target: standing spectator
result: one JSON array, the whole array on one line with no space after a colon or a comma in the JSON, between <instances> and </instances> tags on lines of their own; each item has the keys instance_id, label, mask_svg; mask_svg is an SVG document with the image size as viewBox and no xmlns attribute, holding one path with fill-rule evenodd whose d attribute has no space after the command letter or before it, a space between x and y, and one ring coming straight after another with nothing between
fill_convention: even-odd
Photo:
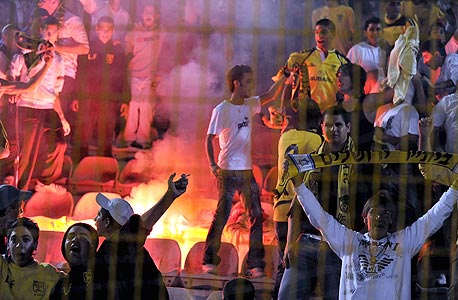
<instances>
[{"instance_id":1,"label":"standing spectator","mask_svg":"<svg viewBox=\"0 0 458 300\"><path fill-rule=\"evenodd\" d=\"M285 258L286 268L280 286L279 299L309 299L319 282L322 299L338 299L338 287L340 275L341 261L329 248L319 231L315 229L307 219L297 200L293 200L290 210L288 224L288 234ZM304 182L313 192L325 209L330 214L339 222L347 227L357 229L363 224L355 224L358 208L356 190L356 170L352 165L345 165L311 171L305 174ZM351 126L349 113L339 106L332 106L323 113L321 125L324 140L315 154L343 151L355 151L353 142L350 136ZM362 183L358 181L358 188L362 187Z\"/></svg>"},{"instance_id":2,"label":"standing spectator","mask_svg":"<svg viewBox=\"0 0 458 300\"><path fill-rule=\"evenodd\" d=\"M334 23L328 19L321 19L315 25L315 37L316 47L304 51L291 53L288 59L287 65L289 69L299 73L299 81L296 85L299 92L298 99L304 99L310 97L317 102L322 112L331 106L336 105L335 97L338 87L337 88L336 71L340 65L347 63L348 59L337 51L333 49L332 44L336 34L336 28ZM287 88L291 88L290 84Z\"/></svg>"},{"instance_id":3,"label":"standing spectator","mask_svg":"<svg viewBox=\"0 0 458 300\"><path fill-rule=\"evenodd\" d=\"M320 8L314 9L312 13L312 24L316 24L319 20L324 19L328 19L332 21L336 26L336 33L334 41L335 43L335 47L338 51L344 55L346 55L348 51L353 45L353 37L355 33L355 17L353 9L347 5L339 4L339 1L335 0L325 0L325 6Z\"/></svg>"},{"instance_id":4,"label":"standing spectator","mask_svg":"<svg viewBox=\"0 0 458 300\"><path fill-rule=\"evenodd\" d=\"M287 129L281 135L278 144L278 171L277 184L283 176L283 164L286 150L292 145L297 145L297 153L306 154L316 151L322 143L322 138L320 134L320 128L321 114L317 103L311 99L304 101L298 101L293 105L295 110L294 117L290 119ZM288 183L286 187L286 192L279 197L274 197L274 209L273 218L280 256L283 257L286 248L288 225L288 214L290 206L294 196L294 190L292 184ZM277 299L280 284L284 269L283 262L278 267L274 293L274 299ZM290 124L292 120L295 124Z\"/></svg>"},{"instance_id":5,"label":"standing spectator","mask_svg":"<svg viewBox=\"0 0 458 300\"><path fill-rule=\"evenodd\" d=\"M127 143L136 147L145 149L151 147L152 143L152 127L156 104L156 96L154 91L158 78L158 57L163 45L165 34L161 29L159 22L159 16L154 5L150 3L146 3L143 7L141 15L141 22L135 24L134 28L126 35L126 52L129 60L128 67L128 72L131 89L131 98L126 127L124 133L124 138Z\"/></svg>"},{"instance_id":6,"label":"standing spectator","mask_svg":"<svg viewBox=\"0 0 458 300\"><path fill-rule=\"evenodd\" d=\"M59 38L55 45L56 52L61 56L64 63L65 70L64 85L61 94L62 110L69 118L71 125L75 120L76 103L72 103L76 98L76 83L77 61L78 55L88 54L89 50L89 46L87 34L82 19L64 8L63 0L39 0L37 6L44 9L52 16L56 17L59 21Z\"/></svg>"},{"instance_id":7,"label":"standing spectator","mask_svg":"<svg viewBox=\"0 0 458 300\"><path fill-rule=\"evenodd\" d=\"M70 126L61 108L59 95L62 89L65 71L64 63L58 54L55 52L49 67L39 85L31 91L21 94L17 101L18 113L19 120L18 125L20 151L19 158L19 188L28 189L31 178L35 171L39 177L35 190L48 190L60 194L65 193L65 188L52 183L61 176L65 152L67 146L64 137L70 133ZM42 33L43 37L51 43L55 43L57 39L59 22L55 17L49 17L46 21ZM46 67L46 63L41 59L21 80L28 81L36 74ZM40 157L36 152L40 153L43 148L44 156Z\"/></svg>"},{"instance_id":8,"label":"standing spectator","mask_svg":"<svg viewBox=\"0 0 458 300\"><path fill-rule=\"evenodd\" d=\"M366 40L355 45L348 51L347 57L352 63L360 65L367 72L367 80L364 89L365 94L374 93L378 93L380 90L380 84L385 76L386 59L386 52L380 46L381 30L382 32L381 21L378 17L371 17L364 22L364 33Z\"/></svg>"},{"instance_id":9,"label":"standing spectator","mask_svg":"<svg viewBox=\"0 0 458 300\"><path fill-rule=\"evenodd\" d=\"M300 176L294 180L299 201L313 226L321 231L326 241L342 262L338 299L369 299L373 300L396 299L411 300L411 264L413 256L421 249L427 238L437 231L452 212L458 197L458 181L456 180L448 190L434 206L411 226L392 233L396 218L396 207L387 191L381 190L366 201L361 215L367 228L367 233L362 233L348 229L336 221L333 216L326 212L317 200L313 193L305 186L300 184Z\"/></svg>"},{"instance_id":10,"label":"standing spectator","mask_svg":"<svg viewBox=\"0 0 458 300\"><path fill-rule=\"evenodd\" d=\"M250 214L250 230L249 247L247 263L248 268L247 275L251 277L264 277L264 255L262 221L262 210L260 200L259 189L254 178L252 168L251 145L252 117L261 111L261 103L266 103L277 96L285 80L277 80L266 93L261 96L251 96L254 85L253 73L251 67L244 65L236 65L229 70L226 77L227 84L232 94L229 100L224 100L213 109L205 143L207 156L212 174L217 178L218 194L218 202L216 211L206 239L205 251L202 264L205 272L214 273L221 260L218 254L221 243L221 235L229 217L235 192L240 190L246 211ZM218 137L220 149L217 164L215 160L215 154L213 142Z\"/></svg>"},{"instance_id":11,"label":"standing spectator","mask_svg":"<svg viewBox=\"0 0 458 300\"><path fill-rule=\"evenodd\" d=\"M45 263L38 263L33 257L33 253L37 250L39 235L39 228L37 224L28 218L19 218L8 225L8 254L0 256L0 287L2 299L40 299L44 300L48 299L57 282L63 277L64 273L58 271L52 265Z\"/></svg>"},{"instance_id":12,"label":"standing spectator","mask_svg":"<svg viewBox=\"0 0 458 300\"><path fill-rule=\"evenodd\" d=\"M18 190L13 186L5 184L1 184L0 187L0 255L7 254L7 225L11 222L18 218L22 211L23 201L27 200L32 196L32 192Z\"/></svg>"},{"instance_id":13,"label":"standing spectator","mask_svg":"<svg viewBox=\"0 0 458 300\"><path fill-rule=\"evenodd\" d=\"M77 78L79 89L78 119L73 151L75 163L79 162L83 157L87 156L90 142L94 139L97 143L96 155L112 157L112 146L114 139L114 131L117 119L121 116L126 116L128 109L128 93L129 89L126 76L127 64L124 50L120 44L115 44L112 38L114 30L114 22L111 17L105 16L99 19L96 27L97 35L90 43L90 51L88 55L80 56L78 74Z\"/></svg>"}]
</instances>

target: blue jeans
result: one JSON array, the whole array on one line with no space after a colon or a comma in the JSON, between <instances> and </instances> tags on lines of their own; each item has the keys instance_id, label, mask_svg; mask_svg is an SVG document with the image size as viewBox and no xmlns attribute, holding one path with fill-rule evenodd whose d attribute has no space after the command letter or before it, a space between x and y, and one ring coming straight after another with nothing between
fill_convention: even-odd
<instances>
[{"instance_id":1,"label":"blue jeans","mask_svg":"<svg viewBox=\"0 0 458 300\"><path fill-rule=\"evenodd\" d=\"M330 248L326 242L320 241L301 235L298 240L298 251L295 263L291 264L285 269L280 286L279 295L278 299L283 300L302 299L300 300L310 299L311 295L319 281L320 287L322 299L331 299L336 300L339 296L339 290L341 266L341 260Z\"/></svg>"},{"instance_id":2,"label":"blue jeans","mask_svg":"<svg viewBox=\"0 0 458 300\"><path fill-rule=\"evenodd\" d=\"M245 208L249 215L250 221L249 246L247 261L247 266L249 269L254 268L265 268L264 258L265 254L263 243L262 209L261 206L258 186L254 178L252 170L234 171L236 170L221 170L218 180L218 202L216 211L206 239L205 254L204 252L203 264L210 264L219 265L221 259L218 255L221 244L221 235L230 215L233 201L233 197L236 191L240 191Z\"/></svg>"}]
</instances>

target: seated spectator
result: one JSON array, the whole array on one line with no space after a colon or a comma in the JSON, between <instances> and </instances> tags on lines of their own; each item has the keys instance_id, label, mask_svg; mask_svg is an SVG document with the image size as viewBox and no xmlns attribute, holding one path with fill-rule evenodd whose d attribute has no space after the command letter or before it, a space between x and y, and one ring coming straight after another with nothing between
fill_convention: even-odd
<instances>
[{"instance_id":1,"label":"seated spectator","mask_svg":"<svg viewBox=\"0 0 458 300\"><path fill-rule=\"evenodd\" d=\"M369 199L364 206L362 216L366 225L368 232L364 234L349 229L343 226L323 209L311 191L301 184L301 176L296 176L293 180L299 200L310 221L323 235L325 240L337 255L342 259L341 278L339 292L339 299L370 299L374 300L395 299L411 299L411 259L420 250L427 238L437 231L442 225L444 221L452 212L458 197L458 181L456 180L449 189L431 209L411 226L397 232L391 233L396 217L396 207L387 191L381 190Z\"/></svg>"},{"instance_id":2,"label":"seated spectator","mask_svg":"<svg viewBox=\"0 0 458 300\"><path fill-rule=\"evenodd\" d=\"M50 298L52 300L75 300L92 299L94 283L94 278L95 256L99 241L98 232L91 226L84 223L75 223L68 228L64 235L62 242L61 249L63 256L69 265L70 269L68 274L58 282Z\"/></svg>"},{"instance_id":3,"label":"seated spectator","mask_svg":"<svg viewBox=\"0 0 458 300\"><path fill-rule=\"evenodd\" d=\"M0 187L0 255L7 254L7 228L8 224L18 218L22 211L23 201L28 200L32 196L32 192L18 190L18 189L11 185L6 184L2 184Z\"/></svg>"},{"instance_id":4,"label":"seated spectator","mask_svg":"<svg viewBox=\"0 0 458 300\"><path fill-rule=\"evenodd\" d=\"M42 299L48 299L56 284L65 274L59 271L50 264L42 263L38 263L33 257L33 253L37 250L39 235L39 228L37 224L28 218L19 218L8 225L8 254L4 255L0 257L0 287L2 299Z\"/></svg>"},{"instance_id":5,"label":"seated spectator","mask_svg":"<svg viewBox=\"0 0 458 300\"><path fill-rule=\"evenodd\" d=\"M224 300L255 300L255 290L254 286L248 279L242 278L234 278L226 283L224 287L222 292Z\"/></svg>"}]
</instances>

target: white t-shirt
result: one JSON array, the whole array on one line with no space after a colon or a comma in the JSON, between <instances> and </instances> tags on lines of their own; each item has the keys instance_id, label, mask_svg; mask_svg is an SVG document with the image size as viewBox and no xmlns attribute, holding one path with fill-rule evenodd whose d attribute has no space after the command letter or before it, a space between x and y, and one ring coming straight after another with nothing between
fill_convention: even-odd
<instances>
[{"instance_id":1,"label":"white t-shirt","mask_svg":"<svg viewBox=\"0 0 458 300\"><path fill-rule=\"evenodd\" d=\"M377 110L376 117L374 123L374 127L380 127L384 129L384 133L392 136L400 138L409 134L419 135L418 126L419 115L415 108L411 105L405 102L393 107L393 103L389 103L379 107ZM389 150L398 150L395 145L387 144Z\"/></svg>"},{"instance_id":2,"label":"white t-shirt","mask_svg":"<svg viewBox=\"0 0 458 300\"><path fill-rule=\"evenodd\" d=\"M261 110L260 98L257 96L245 99L245 103L241 105L235 105L225 100L218 105L213 110L207 134L217 135L219 139L220 152L218 159L218 164L221 169L230 170L252 170L251 143L252 117Z\"/></svg>"},{"instance_id":3,"label":"white t-shirt","mask_svg":"<svg viewBox=\"0 0 458 300\"><path fill-rule=\"evenodd\" d=\"M23 107L27 107L37 109L54 109L54 105L57 97L62 90L64 82L65 70L65 65L61 57L55 52L51 65L45 74L43 78L36 88L20 95L18 100L17 105ZM20 81L27 82L39 72L44 66L44 62L42 61L32 68L28 75L23 75Z\"/></svg>"},{"instance_id":4,"label":"white t-shirt","mask_svg":"<svg viewBox=\"0 0 458 300\"><path fill-rule=\"evenodd\" d=\"M302 184L296 191L299 200L313 226L319 229L331 248L342 260L339 293L339 300L377 300L394 299L405 300L411 299L411 259L421 248L428 237L442 227L444 221L452 212L458 195L458 191L450 188L430 210L410 226L404 229L391 234L381 240L373 240L367 233L363 234L349 229L336 221L334 217L325 212L312 193Z\"/></svg>"},{"instance_id":5,"label":"white t-shirt","mask_svg":"<svg viewBox=\"0 0 458 300\"><path fill-rule=\"evenodd\" d=\"M347 53L347 57L352 63L360 65L366 72L374 70L379 70L379 76L384 77L383 64L386 59L386 54L384 50L379 47L375 47L371 45L364 41L357 44L352 47Z\"/></svg>"},{"instance_id":6,"label":"white t-shirt","mask_svg":"<svg viewBox=\"0 0 458 300\"><path fill-rule=\"evenodd\" d=\"M458 94L452 94L444 97L434 106L432 115L434 127L445 127L446 136L445 151L451 153L458 153Z\"/></svg>"},{"instance_id":7,"label":"white t-shirt","mask_svg":"<svg viewBox=\"0 0 458 300\"><path fill-rule=\"evenodd\" d=\"M89 46L87 34L85 29L84 24L81 18L67 11L66 10L64 17L64 21L59 31L59 37L57 43L59 45L72 45L76 43L83 44ZM78 55L76 54L64 52L59 52L60 56L61 55L65 65L65 75L72 78L76 78L77 66L77 61Z\"/></svg>"}]
</instances>

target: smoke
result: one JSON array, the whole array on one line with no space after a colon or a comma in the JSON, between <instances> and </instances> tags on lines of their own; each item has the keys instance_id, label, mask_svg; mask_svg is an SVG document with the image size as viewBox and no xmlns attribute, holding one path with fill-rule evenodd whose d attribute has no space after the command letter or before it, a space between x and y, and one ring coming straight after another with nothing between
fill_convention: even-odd
<instances>
[{"instance_id":1,"label":"smoke","mask_svg":"<svg viewBox=\"0 0 458 300\"><path fill-rule=\"evenodd\" d=\"M207 128L213 107L230 95L225 82L225 72L235 64L245 64L253 67L257 86L256 93L261 94L272 84L271 77L285 62L290 52L300 50L297 40L303 41L303 22L295 22L295 15L288 15L297 3L293 0L282 1L264 0L157 0L157 6L160 13L161 25L167 36L159 61L160 81L157 91L162 112L169 112L171 125L163 140L155 141L151 151L143 151L135 157L140 160L145 172L153 179L166 179L172 173L191 173L190 182L190 192L215 191L208 186L214 185L214 179L210 173L204 145ZM260 128L262 132L258 136L266 140L254 141L254 145L262 145L266 148L276 149L276 139L269 140L270 130Z\"/></svg>"}]
</instances>

